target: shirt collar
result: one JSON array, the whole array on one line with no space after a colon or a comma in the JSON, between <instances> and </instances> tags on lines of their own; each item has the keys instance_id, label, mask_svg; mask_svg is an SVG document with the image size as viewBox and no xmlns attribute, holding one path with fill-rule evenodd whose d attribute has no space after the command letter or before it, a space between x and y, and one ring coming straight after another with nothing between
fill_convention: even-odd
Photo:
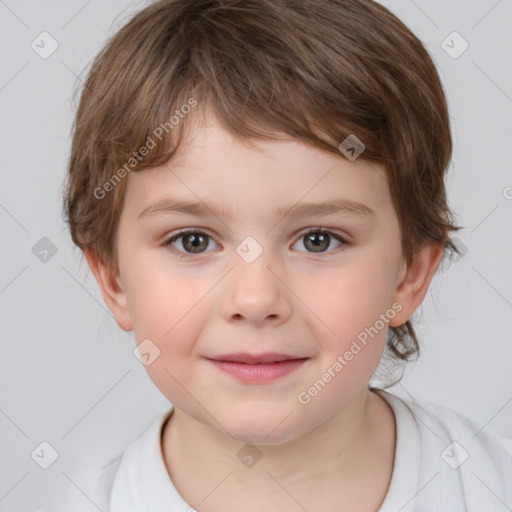
<instances>
[{"instance_id":1,"label":"shirt collar","mask_svg":"<svg viewBox=\"0 0 512 512\"><path fill-rule=\"evenodd\" d=\"M124 452L112 487L110 512L182 512L189 512L193 510L179 494L168 474L162 452L161 442L163 426L173 412L172 408L158 416L141 438L132 443ZM412 412L401 399L383 390L374 389L391 407L395 416L396 432L396 439L393 471L389 489L378 512L413 512L419 474L421 448L419 428Z\"/></svg>"},{"instance_id":2,"label":"shirt collar","mask_svg":"<svg viewBox=\"0 0 512 512\"><path fill-rule=\"evenodd\" d=\"M161 447L162 428L174 410L172 406L171 409L162 414L153 422L144 435L129 446L124 453L118 469L112 490L111 499L111 512L161 512L189 512L191 508L178 493L172 482L166 468Z\"/></svg>"},{"instance_id":3,"label":"shirt collar","mask_svg":"<svg viewBox=\"0 0 512 512\"><path fill-rule=\"evenodd\" d=\"M395 418L396 436L395 451L393 469L390 485L385 498L378 512L413 512L415 499L418 492L418 485L420 469L421 447L421 442L419 426L410 408L398 397L380 389L372 389L392 407Z\"/></svg>"}]
</instances>

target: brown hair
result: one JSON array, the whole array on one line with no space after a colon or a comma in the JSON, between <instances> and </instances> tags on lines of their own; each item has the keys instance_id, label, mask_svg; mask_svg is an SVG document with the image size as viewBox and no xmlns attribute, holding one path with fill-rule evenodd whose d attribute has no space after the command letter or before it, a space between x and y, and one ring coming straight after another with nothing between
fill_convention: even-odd
<instances>
[{"instance_id":1,"label":"brown hair","mask_svg":"<svg viewBox=\"0 0 512 512\"><path fill-rule=\"evenodd\" d=\"M384 6L369 0L160 0L143 9L115 34L94 61L85 82L75 120L65 199L65 211L73 242L82 249L91 247L111 270L117 273L116 236L128 172L158 166L170 159L181 143L188 120L184 114L194 106L191 116L210 107L223 127L240 140L275 139L278 131L341 157L338 144L353 133L366 145L360 158L385 165L392 200L400 223L403 256L408 264L424 242L435 241L454 252L459 252L448 233L462 228L453 225L453 218L446 199L444 176L451 158L452 145L446 101L435 65L419 39ZM419 345L410 320L400 327L391 327L387 345L396 359L406 360L419 353Z\"/></svg>"}]
</instances>

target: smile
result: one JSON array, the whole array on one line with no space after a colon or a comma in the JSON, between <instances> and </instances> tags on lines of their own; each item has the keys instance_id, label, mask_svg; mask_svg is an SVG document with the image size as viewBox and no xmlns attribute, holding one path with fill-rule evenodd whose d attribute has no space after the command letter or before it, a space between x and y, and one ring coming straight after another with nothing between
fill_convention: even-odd
<instances>
[{"instance_id":1,"label":"smile","mask_svg":"<svg viewBox=\"0 0 512 512\"><path fill-rule=\"evenodd\" d=\"M287 359L270 362L254 362L250 363L235 361L214 359L206 358L213 364L221 370L244 382L253 382L257 383L273 381L294 371L304 364L310 358L303 358Z\"/></svg>"}]
</instances>

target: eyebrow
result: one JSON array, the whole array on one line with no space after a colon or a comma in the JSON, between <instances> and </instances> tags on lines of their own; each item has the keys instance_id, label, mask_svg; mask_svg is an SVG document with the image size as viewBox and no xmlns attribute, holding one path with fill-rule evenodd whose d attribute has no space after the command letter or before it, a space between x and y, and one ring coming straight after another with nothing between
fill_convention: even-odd
<instances>
[{"instance_id":1,"label":"eyebrow","mask_svg":"<svg viewBox=\"0 0 512 512\"><path fill-rule=\"evenodd\" d=\"M276 209L276 215L280 217L291 215L298 217L303 217L324 216L334 214L350 216L350 215L363 218L375 216L375 212L363 203L346 199L337 199L319 203L299 203L291 205L285 205L281 206ZM222 206L214 203L208 204L201 202L191 202L174 199L164 199L153 204L145 208L138 216L138 220L154 216L165 214L186 214L205 217L211 215L212 213L228 219L233 219L235 215Z\"/></svg>"}]
</instances>

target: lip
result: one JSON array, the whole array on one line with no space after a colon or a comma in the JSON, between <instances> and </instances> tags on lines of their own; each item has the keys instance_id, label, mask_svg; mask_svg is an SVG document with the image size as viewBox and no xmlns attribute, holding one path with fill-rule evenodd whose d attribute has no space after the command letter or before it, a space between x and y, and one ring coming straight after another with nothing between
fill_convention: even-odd
<instances>
[{"instance_id":1,"label":"lip","mask_svg":"<svg viewBox=\"0 0 512 512\"><path fill-rule=\"evenodd\" d=\"M304 359L304 358L300 356L277 353L264 353L260 354L238 353L233 353L231 354L226 354L213 357L208 359L219 361L241 363L249 364L268 363Z\"/></svg>"},{"instance_id":2,"label":"lip","mask_svg":"<svg viewBox=\"0 0 512 512\"><path fill-rule=\"evenodd\" d=\"M270 382L280 378L294 371L304 364L310 358L302 358L284 354L269 353L260 355L242 354L229 354L207 359L218 368L223 371L244 382L251 382L255 383Z\"/></svg>"}]
</instances>

